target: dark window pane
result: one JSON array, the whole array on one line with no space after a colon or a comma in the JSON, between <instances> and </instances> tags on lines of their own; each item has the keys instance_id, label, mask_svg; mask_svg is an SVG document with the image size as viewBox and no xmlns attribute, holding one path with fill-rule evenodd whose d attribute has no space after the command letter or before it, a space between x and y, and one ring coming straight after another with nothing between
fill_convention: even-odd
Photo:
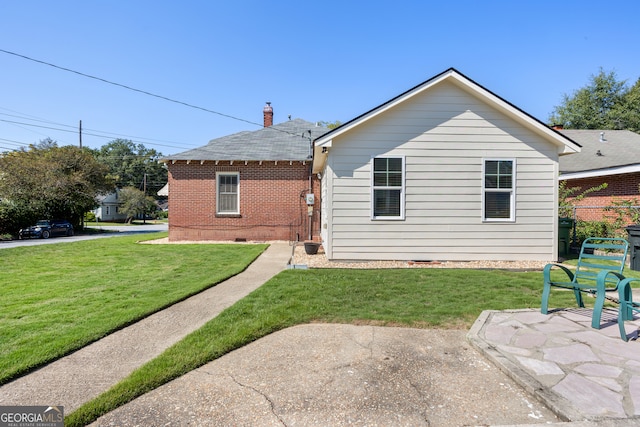
<instances>
[{"instance_id":1,"label":"dark window pane","mask_svg":"<svg viewBox=\"0 0 640 427\"><path fill-rule=\"evenodd\" d=\"M510 210L511 206L511 192L491 192L487 191L485 194L485 218L503 218L507 219L511 218L511 214Z\"/></svg>"},{"instance_id":2,"label":"dark window pane","mask_svg":"<svg viewBox=\"0 0 640 427\"><path fill-rule=\"evenodd\" d=\"M388 169L389 171L400 172L402 171L402 159L400 158L389 158L385 160L389 161L388 162Z\"/></svg>"},{"instance_id":3,"label":"dark window pane","mask_svg":"<svg viewBox=\"0 0 640 427\"><path fill-rule=\"evenodd\" d=\"M381 216L385 216L400 217L400 208L401 190L374 190L374 216L378 217Z\"/></svg>"},{"instance_id":4,"label":"dark window pane","mask_svg":"<svg viewBox=\"0 0 640 427\"><path fill-rule=\"evenodd\" d=\"M510 161L500 161L499 164L499 173L502 175L511 175L512 173L512 162Z\"/></svg>"},{"instance_id":5,"label":"dark window pane","mask_svg":"<svg viewBox=\"0 0 640 427\"><path fill-rule=\"evenodd\" d=\"M375 172L374 175L374 186L386 186L387 184L387 177L386 173L381 173Z\"/></svg>"},{"instance_id":6,"label":"dark window pane","mask_svg":"<svg viewBox=\"0 0 640 427\"><path fill-rule=\"evenodd\" d=\"M485 176L485 188L498 188L497 183L497 176Z\"/></svg>"},{"instance_id":7,"label":"dark window pane","mask_svg":"<svg viewBox=\"0 0 640 427\"><path fill-rule=\"evenodd\" d=\"M485 174L489 174L496 175L498 172L498 161L486 161L485 164Z\"/></svg>"},{"instance_id":8,"label":"dark window pane","mask_svg":"<svg viewBox=\"0 0 640 427\"><path fill-rule=\"evenodd\" d=\"M374 171L378 172L381 171L386 172L387 170L387 160L389 159L383 158L375 158L374 161Z\"/></svg>"},{"instance_id":9,"label":"dark window pane","mask_svg":"<svg viewBox=\"0 0 640 427\"><path fill-rule=\"evenodd\" d=\"M499 187L497 188L506 189L511 189L512 187L512 176L508 175L506 176L500 176L499 179Z\"/></svg>"},{"instance_id":10,"label":"dark window pane","mask_svg":"<svg viewBox=\"0 0 640 427\"><path fill-rule=\"evenodd\" d=\"M395 187L402 186L402 173L397 173L393 172L388 175L388 181L387 185Z\"/></svg>"}]
</instances>

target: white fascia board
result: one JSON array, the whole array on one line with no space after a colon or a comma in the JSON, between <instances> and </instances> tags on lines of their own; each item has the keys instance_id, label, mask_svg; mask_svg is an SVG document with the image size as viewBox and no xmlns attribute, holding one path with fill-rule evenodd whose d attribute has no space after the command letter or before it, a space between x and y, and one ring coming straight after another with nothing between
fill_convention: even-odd
<instances>
[{"instance_id":1,"label":"white fascia board","mask_svg":"<svg viewBox=\"0 0 640 427\"><path fill-rule=\"evenodd\" d=\"M599 177L613 175L617 175L631 173L635 173L640 172L640 164L632 165L595 170L567 173L559 175L558 179L562 181L563 180L578 179L586 178Z\"/></svg>"},{"instance_id":2,"label":"white fascia board","mask_svg":"<svg viewBox=\"0 0 640 427\"><path fill-rule=\"evenodd\" d=\"M315 143L314 147L313 160L313 164L312 173L318 173L323 171L325 166L328 155L328 151L332 146L332 138L320 144Z\"/></svg>"}]
</instances>

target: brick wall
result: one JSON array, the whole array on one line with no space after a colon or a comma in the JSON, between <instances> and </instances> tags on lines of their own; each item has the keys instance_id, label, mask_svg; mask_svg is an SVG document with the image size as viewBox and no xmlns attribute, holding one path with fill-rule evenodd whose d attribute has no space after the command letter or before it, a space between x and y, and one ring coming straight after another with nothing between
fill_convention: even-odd
<instances>
[{"instance_id":1,"label":"brick wall","mask_svg":"<svg viewBox=\"0 0 640 427\"><path fill-rule=\"evenodd\" d=\"M256 162L230 164L222 161L217 165L213 162L169 163L169 240L174 241L213 240L241 240L254 241L283 240L307 240L309 236L309 220L307 204L304 197L309 191L310 162L285 162L281 161L276 164L272 161ZM239 172L240 215L233 217L216 215L216 172L235 172ZM314 177L313 182L315 201L311 227L313 238L317 240L319 235L320 195L318 180Z\"/></svg>"},{"instance_id":2,"label":"brick wall","mask_svg":"<svg viewBox=\"0 0 640 427\"><path fill-rule=\"evenodd\" d=\"M577 206L611 206L614 201L632 200L636 199L640 201L640 193L639 189L640 179L640 173L630 173L628 174L613 175L602 177L587 178L567 180L567 187L581 187L579 193L590 188L598 186L606 182L608 185L606 189L591 193L582 200L577 202L571 203ZM598 209L589 209L583 208L576 211L577 218L588 221L601 220L606 217L614 217L615 214Z\"/></svg>"}]
</instances>

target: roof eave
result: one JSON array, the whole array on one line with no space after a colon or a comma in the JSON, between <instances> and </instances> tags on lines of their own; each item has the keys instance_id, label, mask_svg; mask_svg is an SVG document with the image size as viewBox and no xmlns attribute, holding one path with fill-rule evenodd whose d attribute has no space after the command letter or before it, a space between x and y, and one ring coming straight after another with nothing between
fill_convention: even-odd
<instances>
[{"instance_id":1,"label":"roof eave","mask_svg":"<svg viewBox=\"0 0 640 427\"><path fill-rule=\"evenodd\" d=\"M481 96L499 110L531 129L538 134L544 137L558 147L558 154L562 155L580 152L581 146L570 138L551 128L542 122L484 87L453 68L449 69L418 85L390 100L328 132L314 141L314 148L324 146L334 138L345 133L366 121L423 92L445 80L450 80L463 89Z\"/></svg>"},{"instance_id":2,"label":"roof eave","mask_svg":"<svg viewBox=\"0 0 640 427\"><path fill-rule=\"evenodd\" d=\"M200 158L174 158L168 157L160 160L160 162L167 164L174 164L178 162L187 162L187 164L196 163L204 164L206 162L226 162L237 163L270 162L309 162L313 159L310 157L305 158L271 159L222 159Z\"/></svg>"},{"instance_id":3,"label":"roof eave","mask_svg":"<svg viewBox=\"0 0 640 427\"><path fill-rule=\"evenodd\" d=\"M598 177L614 175L618 175L630 173L636 173L640 172L640 164L632 164L630 165L618 166L606 168L595 169L591 170L562 173L559 175L559 180L577 179Z\"/></svg>"}]
</instances>

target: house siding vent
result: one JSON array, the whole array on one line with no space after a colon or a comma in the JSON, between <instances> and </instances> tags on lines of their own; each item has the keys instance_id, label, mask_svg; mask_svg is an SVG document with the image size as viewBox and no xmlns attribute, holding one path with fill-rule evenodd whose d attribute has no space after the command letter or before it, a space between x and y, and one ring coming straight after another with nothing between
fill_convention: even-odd
<instances>
[{"instance_id":1,"label":"house siding vent","mask_svg":"<svg viewBox=\"0 0 640 427\"><path fill-rule=\"evenodd\" d=\"M271 106L271 102L266 102L266 104L263 109L264 125L265 128L273 125L273 109Z\"/></svg>"}]
</instances>

